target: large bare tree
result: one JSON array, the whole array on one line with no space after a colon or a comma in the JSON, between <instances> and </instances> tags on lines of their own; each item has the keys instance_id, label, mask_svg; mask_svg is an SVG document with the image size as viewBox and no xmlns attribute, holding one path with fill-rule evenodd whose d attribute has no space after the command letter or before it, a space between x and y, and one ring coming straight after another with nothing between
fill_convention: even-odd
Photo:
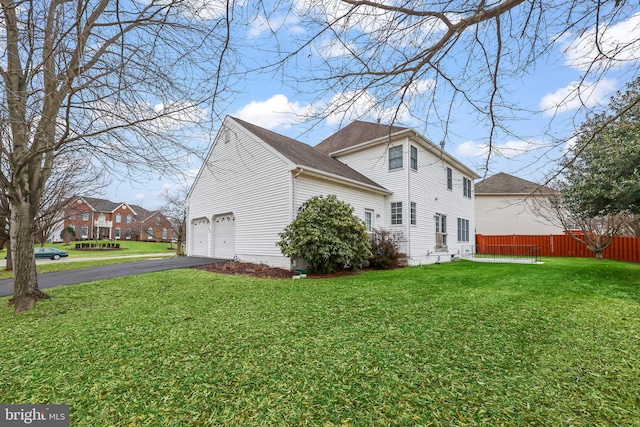
<instances>
[{"instance_id":1,"label":"large bare tree","mask_svg":"<svg viewBox=\"0 0 640 427\"><path fill-rule=\"evenodd\" d=\"M66 204L75 196L79 194L90 196L100 193L108 185L110 177L101 163L92 163L89 159L69 153L68 155L57 157L50 177L46 183L35 220L35 240L42 245L51 237L52 233L59 229L65 219L64 212Z\"/></svg>"},{"instance_id":2,"label":"large bare tree","mask_svg":"<svg viewBox=\"0 0 640 427\"><path fill-rule=\"evenodd\" d=\"M287 42L276 45L283 58L278 64L285 72L292 71L287 81L296 83L302 92L315 87L314 95L326 101L325 107L315 110L319 118L344 117L349 113L375 115L387 122L406 121L413 116L433 130L440 128L445 141L459 129L476 128L475 138L484 137L487 144L486 169L502 138L525 140L529 135L514 135L512 120L540 120L535 136L542 136L559 145L571 136L572 128L565 135L545 134L547 127L541 120L576 104L580 115L593 106L588 100L601 79L614 69L619 71L619 82L631 81L638 75L640 52L640 16L637 2L621 0L563 0L551 2L536 0L446 0L434 2L415 0L301 0L292 2L296 20L273 12L258 12L270 26L263 25L283 41L286 23L294 22L305 31L297 31L296 47L289 50ZM518 104L513 94L520 90L519 82L543 61L563 61L582 75L570 86L561 102L546 106L545 117L540 116L540 106ZM463 121L451 122L459 111L463 111Z\"/></svg>"},{"instance_id":3,"label":"large bare tree","mask_svg":"<svg viewBox=\"0 0 640 427\"><path fill-rule=\"evenodd\" d=\"M96 0L61 0L35 1L1 0L0 29L2 33L0 73L4 90L0 94L0 114L7 122L8 131L1 141L0 158L4 166L0 172L0 186L5 192L11 207L10 239L14 265L14 292L10 304L15 305L15 313L30 309L36 301L49 297L38 288L33 247L34 223L46 184L55 166L56 157L70 151L114 167L119 164L134 172L154 170L167 171L194 149L188 137L208 118L205 109L212 106L226 90L222 76L234 57L229 46L229 30L233 15L233 6L228 0L211 3L195 0L153 0L131 1Z\"/></svg>"}]
</instances>

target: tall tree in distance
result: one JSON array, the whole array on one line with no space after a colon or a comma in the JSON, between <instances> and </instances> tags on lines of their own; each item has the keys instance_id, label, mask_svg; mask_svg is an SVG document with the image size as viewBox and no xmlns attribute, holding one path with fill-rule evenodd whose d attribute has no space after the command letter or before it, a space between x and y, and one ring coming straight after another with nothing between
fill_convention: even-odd
<instances>
[{"instance_id":1,"label":"tall tree in distance","mask_svg":"<svg viewBox=\"0 0 640 427\"><path fill-rule=\"evenodd\" d=\"M177 243L176 254L179 256L184 256L184 247L186 240L186 221L187 217L186 200L188 188L184 187L179 187L177 190L173 191L166 189L159 195L164 202L163 206L159 209L171 223L173 233L177 236Z\"/></svg>"},{"instance_id":2,"label":"tall tree in distance","mask_svg":"<svg viewBox=\"0 0 640 427\"><path fill-rule=\"evenodd\" d=\"M545 206L538 206L538 212L551 222L564 228L573 239L584 244L600 259L604 250L612 243L615 236L623 233L634 234L634 229L640 209L640 79L636 79L622 92L613 97L606 112L589 117L579 128L573 144L566 154L557 172L561 178L555 184L556 191Z\"/></svg>"},{"instance_id":3,"label":"tall tree in distance","mask_svg":"<svg viewBox=\"0 0 640 427\"><path fill-rule=\"evenodd\" d=\"M634 214L640 214L640 78L628 85L625 92L619 93L611 99L608 109L603 113L590 117L580 126L574 143L568 152L561 166L565 183L563 190L565 201L572 211L579 212L591 217L595 217L623 212Z\"/></svg>"},{"instance_id":4,"label":"tall tree in distance","mask_svg":"<svg viewBox=\"0 0 640 427\"><path fill-rule=\"evenodd\" d=\"M3 89L0 94L0 117L5 118L8 130L0 145L0 184L11 206L10 239L14 265L14 292L11 301L17 313L30 309L37 301L49 297L38 288L33 247L36 214L41 205L46 185L54 170L56 157L70 151L109 165L123 165L131 171L169 171L177 158L195 150L188 137L209 118L205 109L222 100L226 90L224 77L234 58L229 43L229 30L233 17L233 5L228 0L209 4L198 0L159 0L133 1L87 0L26 2L15 0L1 0L0 25L5 33L0 68Z\"/></svg>"}]
</instances>

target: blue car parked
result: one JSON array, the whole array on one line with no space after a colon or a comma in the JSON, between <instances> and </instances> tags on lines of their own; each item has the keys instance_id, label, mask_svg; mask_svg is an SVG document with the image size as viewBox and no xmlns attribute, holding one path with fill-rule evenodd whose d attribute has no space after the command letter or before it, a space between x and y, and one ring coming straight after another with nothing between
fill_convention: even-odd
<instances>
[{"instance_id":1,"label":"blue car parked","mask_svg":"<svg viewBox=\"0 0 640 427\"><path fill-rule=\"evenodd\" d=\"M68 257L68 251L60 250L56 248L48 247L35 248L35 258L46 258L54 260L58 260L62 257Z\"/></svg>"}]
</instances>

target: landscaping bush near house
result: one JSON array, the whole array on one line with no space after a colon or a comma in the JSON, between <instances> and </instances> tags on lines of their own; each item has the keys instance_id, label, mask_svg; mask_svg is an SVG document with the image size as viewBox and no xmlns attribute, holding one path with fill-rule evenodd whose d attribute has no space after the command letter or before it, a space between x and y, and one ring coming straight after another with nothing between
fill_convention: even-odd
<instances>
[{"instance_id":1,"label":"landscaping bush near house","mask_svg":"<svg viewBox=\"0 0 640 427\"><path fill-rule=\"evenodd\" d=\"M369 267L384 269L396 268L406 266L408 256L400 251L400 246L405 240L402 233L397 233L382 229L373 229L369 237L372 255L369 259Z\"/></svg>"},{"instance_id":2,"label":"landscaping bush near house","mask_svg":"<svg viewBox=\"0 0 640 427\"><path fill-rule=\"evenodd\" d=\"M327 196L316 196L308 200L300 207L297 217L280 234L280 240L278 244L283 254L293 260L298 259L304 259L308 270L313 273L331 273L344 268L358 268L365 264L371 255L369 242L365 224L353 214L353 208L349 204L339 200L334 194Z\"/></svg>"}]
</instances>

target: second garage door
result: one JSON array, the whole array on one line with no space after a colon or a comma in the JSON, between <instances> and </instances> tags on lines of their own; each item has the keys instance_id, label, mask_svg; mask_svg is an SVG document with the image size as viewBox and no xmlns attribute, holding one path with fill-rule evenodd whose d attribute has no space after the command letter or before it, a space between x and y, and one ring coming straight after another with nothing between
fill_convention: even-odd
<instances>
[{"instance_id":1,"label":"second garage door","mask_svg":"<svg viewBox=\"0 0 640 427\"><path fill-rule=\"evenodd\" d=\"M232 259L235 255L235 218L232 212L227 214L221 215L214 217L214 257L219 258Z\"/></svg>"},{"instance_id":2,"label":"second garage door","mask_svg":"<svg viewBox=\"0 0 640 427\"><path fill-rule=\"evenodd\" d=\"M209 256L208 247L210 229L209 226L209 220L205 218L193 220L192 224L191 247L191 251L190 255L195 256Z\"/></svg>"}]
</instances>

